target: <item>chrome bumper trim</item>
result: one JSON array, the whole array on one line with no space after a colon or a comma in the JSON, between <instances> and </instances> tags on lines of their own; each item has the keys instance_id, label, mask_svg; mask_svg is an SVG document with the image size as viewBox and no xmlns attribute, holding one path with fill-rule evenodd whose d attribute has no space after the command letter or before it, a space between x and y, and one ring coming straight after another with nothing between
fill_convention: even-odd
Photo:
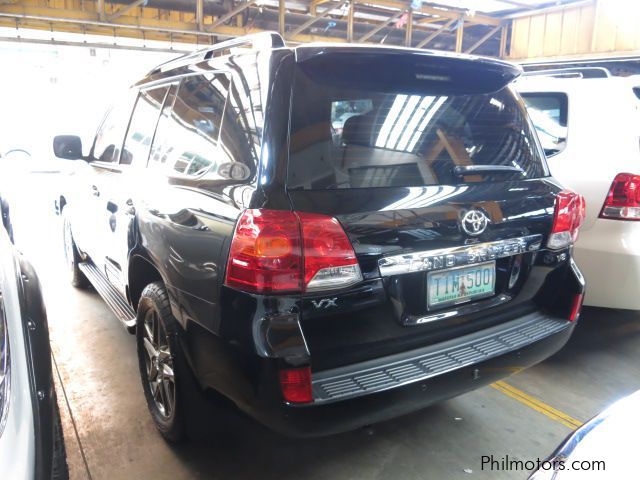
<instances>
[{"instance_id":1,"label":"chrome bumper trim","mask_svg":"<svg viewBox=\"0 0 640 480\"><path fill-rule=\"evenodd\" d=\"M518 349L562 331L570 326L571 322L546 316L540 313L534 313L513 321L442 343L409 352L313 374L312 381L314 404L323 404L383 391L442 375L451 371L491 359Z\"/></svg>"},{"instance_id":2,"label":"chrome bumper trim","mask_svg":"<svg viewBox=\"0 0 640 480\"><path fill-rule=\"evenodd\" d=\"M377 262L382 277L422 271L432 271L479 263L529 252L539 251L542 244L542 235L538 234L522 237L448 248L395 255L382 258Z\"/></svg>"}]
</instances>

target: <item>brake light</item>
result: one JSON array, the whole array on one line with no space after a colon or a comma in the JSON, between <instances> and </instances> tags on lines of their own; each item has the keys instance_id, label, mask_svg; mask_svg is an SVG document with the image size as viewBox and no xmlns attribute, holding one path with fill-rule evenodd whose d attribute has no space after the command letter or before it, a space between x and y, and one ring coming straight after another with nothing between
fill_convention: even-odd
<instances>
[{"instance_id":1,"label":"brake light","mask_svg":"<svg viewBox=\"0 0 640 480\"><path fill-rule=\"evenodd\" d=\"M309 403L313 401L311 378L311 372L310 367L304 367L302 368L296 368L280 370L279 375L280 385L283 396L286 401L292 403Z\"/></svg>"},{"instance_id":2,"label":"brake light","mask_svg":"<svg viewBox=\"0 0 640 480\"><path fill-rule=\"evenodd\" d=\"M628 173L619 173L614 179L600 214L601 218L624 220L640 220L640 175L636 175Z\"/></svg>"},{"instance_id":3,"label":"brake light","mask_svg":"<svg viewBox=\"0 0 640 480\"><path fill-rule=\"evenodd\" d=\"M255 209L244 211L237 224L231 244L225 280L225 285L255 293L318 291L349 286L362 280L362 275L354 251L346 234L336 219L325 215L297 212Z\"/></svg>"},{"instance_id":4,"label":"brake light","mask_svg":"<svg viewBox=\"0 0 640 480\"><path fill-rule=\"evenodd\" d=\"M547 243L547 246L552 249L559 249L567 247L576 241L578 237L579 229L583 222L585 217L585 201L583 196L571 191L561 191L556 198L554 220L552 230Z\"/></svg>"}]
</instances>

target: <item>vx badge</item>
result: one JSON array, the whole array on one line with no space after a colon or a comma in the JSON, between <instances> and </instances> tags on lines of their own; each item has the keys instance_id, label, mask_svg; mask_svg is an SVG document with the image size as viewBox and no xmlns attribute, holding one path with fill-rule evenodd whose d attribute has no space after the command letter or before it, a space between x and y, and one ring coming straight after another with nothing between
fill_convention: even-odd
<instances>
[{"instance_id":1,"label":"vx badge","mask_svg":"<svg viewBox=\"0 0 640 480\"><path fill-rule=\"evenodd\" d=\"M337 298L326 298L318 301L314 300L311 301L315 309L326 309L330 307L337 307L336 300L337 302Z\"/></svg>"}]
</instances>

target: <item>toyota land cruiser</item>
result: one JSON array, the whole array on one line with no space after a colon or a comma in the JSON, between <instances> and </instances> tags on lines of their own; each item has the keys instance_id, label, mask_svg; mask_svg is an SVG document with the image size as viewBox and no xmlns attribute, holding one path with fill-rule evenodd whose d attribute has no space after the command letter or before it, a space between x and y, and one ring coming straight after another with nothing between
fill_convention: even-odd
<instances>
[{"instance_id":1,"label":"toyota land cruiser","mask_svg":"<svg viewBox=\"0 0 640 480\"><path fill-rule=\"evenodd\" d=\"M522 101L509 84L521 73L518 67L502 61L412 49L346 45L304 45L288 49L277 34L261 34L222 43L161 65L146 76L105 117L85 157L79 137L64 135L53 140L57 157L79 160L69 188L57 200L63 218L65 251L71 282L78 287L91 283L129 330L135 330L143 389L156 427L168 440L182 440L198 420L206 391L217 392L249 415L280 432L296 436L330 434L391 418L479 387L541 361L559 350L572 334L581 306L585 283L570 254L585 212L582 197L564 189L551 177Z\"/></svg>"}]
</instances>

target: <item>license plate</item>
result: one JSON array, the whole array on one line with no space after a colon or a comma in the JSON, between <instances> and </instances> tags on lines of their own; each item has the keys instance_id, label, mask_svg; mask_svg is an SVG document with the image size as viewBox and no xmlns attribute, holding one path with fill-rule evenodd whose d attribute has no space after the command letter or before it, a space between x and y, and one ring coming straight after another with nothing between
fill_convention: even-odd
<instances>
[{"instance_id":1,"label":"license plate","mask_svg":"<svg viewBox=\"0 0 640 480\"><path fill-rule=\"evenodd\" d=\"M439 308L466 302L494 295L495 289L495 261L465 267L461 267L435 272L429 272L427 276L427 300L429 309Z\"/></svg>"}]
</instances>

